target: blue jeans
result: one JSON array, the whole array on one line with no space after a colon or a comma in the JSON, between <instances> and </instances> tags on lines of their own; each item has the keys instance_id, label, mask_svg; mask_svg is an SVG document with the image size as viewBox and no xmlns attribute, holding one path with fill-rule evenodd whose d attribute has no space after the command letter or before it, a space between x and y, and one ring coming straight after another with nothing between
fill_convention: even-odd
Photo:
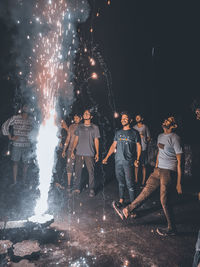
<instances>
[{"instance_id":1,"label":"blue jeans","mask_svg":"<svg viewBox=\"0 0 200 267\"><path fill-rule=\"evenodd\" d=\"M118 181L119 185L119 195L120 199L124 199L125 186L127 186L127 187L129 194L130 200L131 202L135 199L134 176L133 177L134 170L134 166L132 162L123 161L123 162L116 161L115 164L115 169L116 177Z\"/></svg>"}]
</instances>

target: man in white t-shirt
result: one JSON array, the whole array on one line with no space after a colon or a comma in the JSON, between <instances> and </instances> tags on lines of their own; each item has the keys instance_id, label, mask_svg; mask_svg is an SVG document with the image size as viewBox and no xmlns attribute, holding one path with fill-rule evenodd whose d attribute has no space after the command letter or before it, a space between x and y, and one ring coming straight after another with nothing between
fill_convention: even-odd
<instances>
[{"instance_id":1,"label":"man in white t-shirt","mask_svg":"<svg viewBox=\"0 0 200 267\"><path fill-rule=\"evenodd\" d=\"M170 190L170 185L173 184L174 177L177 171L177 180L176 189L179 195L182 193L181 184L181 156L183 152L182 149L179 136L173 132L173 129L177 128L177 125L175 121L174 117L170 117L163 121L162 127L164 132L158 136L158 143L157 141L159 151L158 152L156 164L154 171L147 180L146 185L140 194L131 204L127 206L123 209L115 209L116 213L122 218L120 219L128 218L131 212L135 211L135 209L142 205L145 200L160 186L160 199L161 203L165 216L167 220L167 228L157 228L157 233L163 236L172 235L176 235L176 229L170 207L168 199L168 195ZM132 214L133 218L137 214Z\"/></svg>"},{"instance_id":2,"label":"man in white t-shirt","mask_svg":"<svg viewBox=\"0 0 200 267\"><path fill-rule=\"evenodd\" d=\"M142 172L143 176L142 183L142 187L145 183L146 175L146 167L148 160L148 156L147 152L148 144L151 138L150 137L150 132L148 127L143 123L144 119L142 115L138 114L135 118L137 124L134 126L132 127L138 131L140 135L141 141L142 150L140 158L140 164L142 167ZM138 173L139 167L135 167L135 181L137 184L138 180Z\"/></svg>"}]
</instances>

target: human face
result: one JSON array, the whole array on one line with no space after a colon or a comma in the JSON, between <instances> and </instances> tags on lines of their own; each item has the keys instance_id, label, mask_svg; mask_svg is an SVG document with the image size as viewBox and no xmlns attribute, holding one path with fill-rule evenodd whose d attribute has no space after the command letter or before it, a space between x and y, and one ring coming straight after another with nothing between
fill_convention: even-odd
<instances>
[{"instance_id":1,"label":"human face","mask_svg":"<svg viewBox=\"0 0 200 267\"><path fill-rule=\"evenodd\" d=\"M86 120L90 120L91 118L91 114L89 110L86 110L83 115L83 119Z\"/></svg>"},{"instance_id":2,"label":"human face","mask_svg":"<svg viewBox=\"0 0 200 267\"><path fill-rule=\"evenodd\" d=\"M75 114L74 119L75 124L76 124L80 123L81 119L82 118L78 116L76 115Z\"/></svg>"},{"instance_id":3,"label":"human face","mask_svg":"<svg viewBox=\"0 0 200 267\"><path fill-rule=\"evenodd\" d=\"M22 113L28 113L29 111L29 106L28 105L24 105L22 108Z\"/></svg>"},{"instance_id":4,"label":"human face","mask_svg":"<svg viewBox=\"0 0 200 267\"><path fill-rule=\"evenodd\" d=\"M196 117L199 121L200 119L200 108L197 108L195 112L196 113Z\"/></svg>"},{"instance_id":5,"label":"human face","mask_svg":"<svg viewBox=\"0 0 200 267\"><path fill-rule=\"evenodd\" d=\"M129 123L129 119L127 115L125 114L124 113L121 117L121 122L122 126L126 126L129 125L130 121Z\"/></svg>"},{"instance_id":6,"label":"human face","mask_svg":"<svg viewBox=\"0 0 200 267\"><path fill-rule=\"evenodd\" d=\"M142 117L139 115L137 115L135 119L137 123L143 122L142 121Z\"/></svg>"}]
</instances>

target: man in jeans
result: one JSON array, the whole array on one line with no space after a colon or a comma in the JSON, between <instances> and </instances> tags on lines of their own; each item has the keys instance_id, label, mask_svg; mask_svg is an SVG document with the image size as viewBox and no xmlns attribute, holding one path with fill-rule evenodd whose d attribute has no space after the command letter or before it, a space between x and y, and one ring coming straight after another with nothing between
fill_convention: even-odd
<instances>
[{"instance_id":1,"label":"man in jeans","mask_svg":"<svg viewBox=\"0 0 200 267\"><path fill-rule=\"evenodd\" d=\"M119 198L120 196L119 202L113 202L113 207L117 206L118 207L122 207L124 200L124 196L125 186L127 185L129 196L131 202L135 199L134 188L134 166L138 167L141 150L140 137L138 132L134 129L130 127L130 115L126 112L121 112L121 122L123 129L117 131L114 138L114 141L109 150L107 155L104 159L102 163L106 164L108 159L116 150L115 159L115 169L116 177L118 181L119 185Z\"/></svg>"},{"instance_id":2,"label":"man in jeans","mask_svg":"<svg viewBox=\"0 0 200 267\"><path fill-rule=\"evenodd\" d=\"M179 136L172 132L177 126L174 117L169 117L163 122L162 126L164 133L159 135L157 143L159 151L158 152L155 170L154 171L147 180L146 185L138 197L129 205L122 209L115 207L115 210L119 216L123 219L127 219L130 214L137 208L160 186L160 199L161 203L165 216L167 220L167 228L157 228L157 233L163 236L172 235L176 234L176 230L168 199L168 194L170 190L170 186L173 182L174 177L177 170L177 181L176 188L178 193L181 194L182 193L181 184L181 156L183 152L182 149Z\"/></svg>"},{"instance_id":3,"label":"man in jeans","mask_svg":"<svg viewBox=\"0 0 200 267\"><path fill-rule=\"evenodd\" d=\"M89 195L90 197L94 197L95 196L95 192L94 190L95 186L94 181L94 170L95 162L98 162L99 158L99 140L100 136L99 129L95 124L91 123L92 116L90 110L85 110L83 114L83 117L84 123L80 124L79 125L75 132L75 136L74 143L72 149L71 156L73 160L75 158L75 175L74 188L74 193L80 193L81 177L83 165L85 162L89 175L89 187L90 191ZM75 157L74 152L75 148L76 150L76 157Z\"/></svg>"}]
</instances>

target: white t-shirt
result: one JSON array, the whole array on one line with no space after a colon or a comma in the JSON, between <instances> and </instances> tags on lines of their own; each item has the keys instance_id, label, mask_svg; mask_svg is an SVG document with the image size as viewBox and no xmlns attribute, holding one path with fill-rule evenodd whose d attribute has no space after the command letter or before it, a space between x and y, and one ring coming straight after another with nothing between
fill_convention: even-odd
<instances>
[{"instance_id":1,"label":"white t-shirt","mask_svg":"<svg viewBox=\"0 0 200 267\"><path fill-rule=\"evenodd\" d=\"M184 152L183 151L181 146L180 137L176 134L175 133L165 134L163 133L158 136L157 144L159 149L158 163L158 167L160 168L167 169L175 171L177 170L177 161L176 154L180 154Z\"/></svg>"}]
</instances>

